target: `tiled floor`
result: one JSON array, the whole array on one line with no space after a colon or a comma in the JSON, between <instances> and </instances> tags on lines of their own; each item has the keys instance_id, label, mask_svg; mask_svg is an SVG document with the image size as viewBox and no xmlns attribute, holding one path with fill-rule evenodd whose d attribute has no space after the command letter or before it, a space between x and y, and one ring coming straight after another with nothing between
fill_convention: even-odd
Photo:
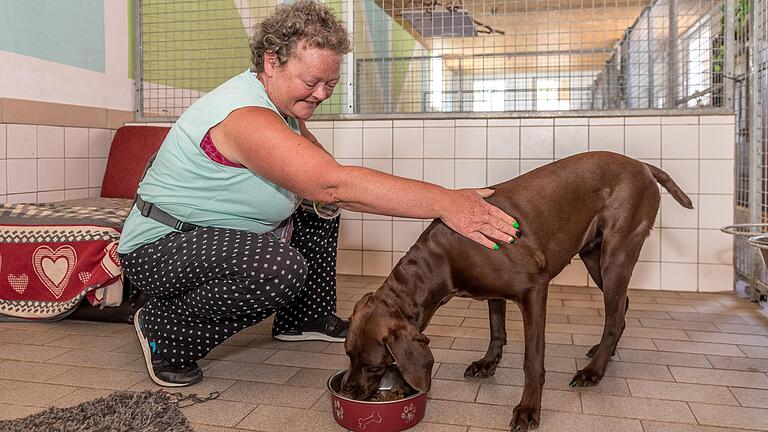
<instances>
[{"instance_id":1,"label":"tiled floor","mask_svg":"<svg viewBox=\"0 0 768 432\"><path fill-rule=\"evenodd\" d=\"M585 352L597 341L602 330L602 297L594 288L552 286L549 297L546 372L541 431L627 431L668 432L768 430L768 321L755 305L732 294L711 294L645 291L632 291L626 332L600 386L578 390L567 387L573 373L586 363ZM324 383L333 372L347 365L342 345L322 342L280 344L269 337L270 324L265 322L239 333L204 359L205 380L183 391L205 395L214 390L222 392L219 399L183 409L197 431L340 431L332 417ZM148 378L132 326L128 325L67 321L55 323L0 323L0 418L13 418L34 413L48 406L69 406L122 389L140 390L156 388ZM522 388L522 330L519 311L510 303L507 323L509 344L494 378L470 382L462 377L466 364L481 357L487 345L487 311L484 303L456 298L440 309L427 330L435 359L434 378L425 420L414 431L477 432L507 429L513 406L518 402ZM339 315L346 317L361 294L377 289L383 278L339 276Z\"/></svg>"}]
</instances>

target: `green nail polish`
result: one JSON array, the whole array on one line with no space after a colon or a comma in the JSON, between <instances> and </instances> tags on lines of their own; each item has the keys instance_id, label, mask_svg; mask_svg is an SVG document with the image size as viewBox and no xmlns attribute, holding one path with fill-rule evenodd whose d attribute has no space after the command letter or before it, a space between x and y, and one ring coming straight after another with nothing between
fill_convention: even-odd
<instances>
[{"instance_id":1,"label":"green nail polish","mask_svg":"<svg viewBox=\"0 0 768 432\"><path fill-rule=\"evenodd\" d=\"M510 237L509 241L507 242L511 243L514 243L515 239L514 237Z\"/></svg>"},{"instance_id":2,"label":"green nail polish","mask_svg":"<svg viewBox=\"0 0 768 432\"><path fill-rule=\"evenodd\" d=\"M498 250L499 249L499 245L495 243L493 245L494 250Z\"/></svg>"},{"instance_id":3,"label":"green nail polish","mask_svg":"<svg viewBox=\"0 0 768 432\"><path fill-rule=\"evenodd\" d=\"M520 225L519 224L516 220L513 224L513 226L515 229L519 228Z\"/></svg>"}]
</instances>

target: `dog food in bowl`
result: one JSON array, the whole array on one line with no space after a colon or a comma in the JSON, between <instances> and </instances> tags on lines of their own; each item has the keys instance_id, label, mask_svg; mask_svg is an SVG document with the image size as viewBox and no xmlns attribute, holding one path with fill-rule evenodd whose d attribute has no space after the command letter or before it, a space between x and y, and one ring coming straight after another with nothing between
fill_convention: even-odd
<instances>
[{"instance_id":1,"label":"dog food in bowl","mask_svg":"<svg viewBox=\"0 0 768 432\"><path fill-rule=\"evenodd\" d=\"M395 432L407 429L419 423L424 417L427 399L427 393L417 392L405 383L395 366L386 373L378 390L369 400L361 401L345 397L340 394L341 382L346 370L342 370L329 378L328 385L334 419L343 427L356 432Z\"/></svg>"}]
</instances>

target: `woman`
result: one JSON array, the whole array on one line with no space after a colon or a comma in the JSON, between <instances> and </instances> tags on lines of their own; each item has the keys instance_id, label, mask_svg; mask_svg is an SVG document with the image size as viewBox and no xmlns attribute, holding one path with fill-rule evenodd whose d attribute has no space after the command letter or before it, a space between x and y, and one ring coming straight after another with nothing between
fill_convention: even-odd
<instances>
[{"instance_id":1,"label":"woman","mask_svg":"<svg viewBox=\"0 0 768 432\"><path fill-rule=\"evenodd\" d=\"M455 231L487 247L499 248L490 238L511 242L517 233L515 220L481 198L492 195L493 190L450 190L431 184L397 177L366 168L340 165L323 149L304 125L320 103L330 97L338 81L342 56L350 50L346 29L327 7L314 1L305 0L277 7L274 14L258 25L250 45L253 67L200 98L182 114L169 133L139 187L137 203L127 218L119 247L125 273L136 286L152 297L134 319L150 376L161 386L186 386L202 380L202 372L197 361L230 336L276 313L272 333L278 340L345 340L347 323L335 316L335 263L339 218L325 219L298 206L301 197L355 211L414 218L439 218Z\"/></svg>"}]
</instances>

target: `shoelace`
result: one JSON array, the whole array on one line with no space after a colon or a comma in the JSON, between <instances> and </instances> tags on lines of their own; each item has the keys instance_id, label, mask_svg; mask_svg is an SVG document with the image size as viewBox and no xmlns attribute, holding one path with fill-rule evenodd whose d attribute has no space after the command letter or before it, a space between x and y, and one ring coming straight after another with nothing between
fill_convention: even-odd
<instances>
[{"instance_id":1,"label":"shoelace","mask_svg":"<svg viewBox=\"0 0 768 432\"><path fill-rule=\"evenodd\" d=\"M171 399L179 408L183 408L216 399L220 396L220 392L216 391L209 393L209 395L205 397L196 395L196 393L184 395L184 394L180 392L170 393L162 389L157 391L168 395Z\"/></svg>"}]
</instances>

